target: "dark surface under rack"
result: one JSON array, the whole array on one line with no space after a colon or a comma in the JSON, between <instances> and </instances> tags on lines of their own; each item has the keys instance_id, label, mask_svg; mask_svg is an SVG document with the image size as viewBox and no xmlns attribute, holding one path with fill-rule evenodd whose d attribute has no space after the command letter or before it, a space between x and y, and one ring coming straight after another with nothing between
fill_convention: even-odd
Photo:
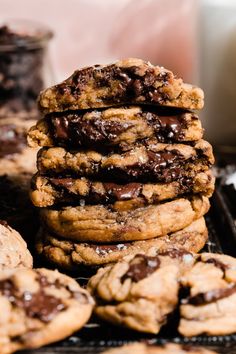
<instances>
[{"instance_id":1,"label":"dark surface under rack","mask_svg":"<svg viewBox=\"0 0 236 354\"><path fill-rule=\"evenodd\" d=\"M236 334L234 335L213 337L201 336L190 338L184 338L178 335L176 329L168 327L162 329L161 333L157 335L148 335L130 331L130 330L101 323L96 319L91 319L89 323L79 332L67 339L58 343L36 350L20 352L23 354L71 354L75 353L86 354L101 353L103 350L137 340L145 340L151 343L157 343L161 344L167 341L178 343L185 343L201 345L208 347L215 350L219 353L226 354L236 354ZM209 240L204 250L210 252L225 253L236 257L236 228L235 224L236 216L232 200L232 194L234 191L230 191L228 186L218 187L211 201L212 206L210 211L206 218L209 231ZM84 274L78 278L80 283L86 282L86 278Z\"/></svg>"}]
</instances>

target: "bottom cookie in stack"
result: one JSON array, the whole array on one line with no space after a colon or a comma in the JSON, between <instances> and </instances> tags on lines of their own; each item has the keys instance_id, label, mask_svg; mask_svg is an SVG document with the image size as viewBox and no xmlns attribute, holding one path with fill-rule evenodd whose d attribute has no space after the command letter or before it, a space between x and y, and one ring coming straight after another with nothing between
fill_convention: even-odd
<instances>
[{"instance_id":1,"label":"bottom cookie in stack","mask_svg":"<svg viewBox=\"0 0 236 354\"><path fill-rule=\"evenodd\" d=\"M190 251L198 252L203 247L207 240L207 230L203 216L209 210L209 199L204 196L197 195L187 198L180 198L160 204L125 210L117 210L115 205L101 205L70 206L58 208L42 208L41 215L43 226L37 238L37 252L53 264L62 269L77 270L82 265L92 267L101 266L116 262L125 256L135 254L142 251L147 252L153 250L154 254L161 249L165 250L170 247L180 247Z\"/></svg>"},{"instance_id":2,"label":"bottom cookie in stack","mask_svg":"<svg viewBox=\"0 0 236 354\"><path fill-rule=\"evenodd\" d=\"M37 252L49 262L55 265L59 268L76 271L83 265L92 267L103 266L111 263L115 263L125 256L132 255L141 252L149 253L153 251L154 255L160 251L162 252L170 248L180 248L192 252L199 252L204 246L208 237L208 233L204 218L203 217L193 222L188 226L181 230L164 236L151 239L138 241L108 244L88 243L83 243L60 238L46 229L41 229L37 237L36 246Z\"/></svg>"}]
</instances>

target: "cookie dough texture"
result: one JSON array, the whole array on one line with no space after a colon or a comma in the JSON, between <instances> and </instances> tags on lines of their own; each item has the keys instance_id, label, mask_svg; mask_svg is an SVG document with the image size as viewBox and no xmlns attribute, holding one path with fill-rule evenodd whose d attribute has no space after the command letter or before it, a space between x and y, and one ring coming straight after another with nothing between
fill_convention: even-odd
<instances>
[{"instance_id":1,"label":"cookie dough texture","mask_svg":"<svg viewBox=\"0 0 236 354\"><path fill-rule=\"evenodd\" d=\"M38 169L41 174L52 175L69 175L88 177L94 177L116 179L123 182L152 180L160 182L170 182L184 176L188 173L193 175L197 172L207 170L214 163L214 159L211 145L207 142L203 140L199 140L193 146L181 144L157 144L154 142L149 142L147 146L143 145L133 147L131 150L121 154L111 153L107 155L92 150L82 151L69 151L62 147L44 148L39 151L37 162Z\"/></svg>"},{"instance_id":2,"label":"cookie dough texture","mask_svg":"<svg viewBox=\"0 0 236 354\"><path fill-rule=\"evenodd\" d=\"M48 229L64 238L84 242L89 242L104 243L125 241L142 240L163 236L169 233L181 230L189 225L195 220L203 216L209 210L209 198L202 196L197 196L192 198L180 198L172 201L157 205L151 205L141 208L125 211L119 211L112 209L112 206L106 206L102 205L90 206L65 207L60 209L41 209L41 218Z\"/></svg>"},{"instance_id":3,"label":"cookie dough texture","mask_svg":"<svg viewBox=\"0 0 236 354\"><path fill-rule=\"evenodd\" d=\"M81 265L90 266L100 266L117 262L122 258L126 256L142 252L155 254L160 251L160 252L165 251L171 248L178 248L193 252L198 252L203 248L207 240L208 236L207 228L205 223L204 218L200 218L184 229L168 235L148 240L113 244L82 243L61 239L44 229L39 232L36 243L37 252L51 263L60 268L71 270L79 270Z\"/></svg>"},{"instance_id":4,"label":"cookie dough texture","mask_svg":"<svg viewBox=\"0 0 236 354\"><path fill-rule=\"evenodd\" d=\"M36 348L62 339L70 335L81 328L88 320L91 314L94 302L86 290L82 289L75 280L56 271L51 271L46 269L24 270L5 271L0 274L0 307L2 315L0 322L0 348L1 354L9 354L19 350Z\"/></svg>"},{"instance_id":5,"label":"cookie dough texture","mask_svg":"<svg viewBox=\"0 0 236 354\"><path fill-rule=\"evenodd\" d=\"M111 147L116 146L123 151L128 149L137 142L155 137L157 141L162 143L169 142L178 142L195 141L201 139L203 134L201 123L196 114L188 111L175 110L177 111L163 110L141 106L127 106L129 107L109 108L102 110L65 112L48 115L31 128L28 134L28 142L30 146L35 148L40 147L66 146L71 148L88 147Z\"/></svg>"},{"instance_id":6,"label":"cookie dough texture","mask_svg":"<svg viewBox=\"0 0 236 354\"><path fill-rule=\"evenodd\" d=\"M139 59L130 58L118 61L112 64L103 66L97 65L75 71L71 76L60 84L56 85L41 92L39 99L39 108L43 113L58 112L69 110L85 109L107 107L122 104L147 104L176 107L188 109L202 109L204 102L204 96L203 91L199 88L183 83L182 79L175 77L173 73L162 67L154 66L150 63Z\"/></svg>"},{"instance_id":7,"label":"cookie dough texture","mask_svg":"<svg viewBox=\"0 0 236 354\"><path fill-rule=\"evenodd\" d=\"M8 225L7 222L0 220L0 270L16 268L32 268L33 260L25 242L19 233Z\"/></svg>"},{"instance_id":8,"label":"cookie dough texture","mask_svg":"<svg viewBox=\"0 0 236 354\"><path fill-rule=\"evenodd\" d=\"M95 276L90 279L88 285L88 290L96 297L97 303L95 309L95 313L103 319L109 322L131 328L141 332L158 333L167 320L167 315L174 311L178 303L178 293L179 289L178 278L180 269L175 259L165 255L152 256L141 254L136 255L123 260L110 267L100 268ZM194 261L194 257L190 254L177 250L173 255L181 258L181 260L187 267Z\"/></svg>"},{"instance_id":9,"label":"cookie dough texture","mask_svg":"<svg viewBox=\"0 0 236 354\"><path fill-rule=\"evenodd\" d=\"M215 179L211 171L209 170L205 172L198 172L195 176L167 183L135 183L121 184L101 182L97 182L83 178L53 178L37 175L32 178L30 196L33 204L38 207L47 207L55 205L72 204L80 204L82 200L86 204L101 204L115 203L121 209L127 208L131 205L142 206L150 204L154 204L179 197L185 194L197 194L201 193L209 198L214 190L214 185Z\"/></svg>"},{"instance_id":10,"label":"cookie dough texture","mask_svg":"<svg viewBox=\"0 0 236 354\"><path fill-rule=\"evenodd\" d=\"M102 353L105 354L158 354L217 354L217 353L207 349L200 347L196 347L192 345L181 345L170 343L168 343L162 346L158 346L148 345L144 343L134 343L126 345L125 345L121 347L108 350Z\"/></svg>"},{"instance_id":11,"label":"cookie dough texture","mask_svg":"<svg viewBox=\"0 0 236 354\"><path fill-rule=\"evenodd\" d=\"M182 286L190 288L190 294L188 298L182 300L182 304L180 307L180 314L181 318L179 326L179 332L185 336L193 336L202 334L213 335L224 335L236 332L236 327L236 259L226 255L204 253L199 255L199 259L190 271L186 272L183 276L181 282Z\"/></svg>"}]
</instances>

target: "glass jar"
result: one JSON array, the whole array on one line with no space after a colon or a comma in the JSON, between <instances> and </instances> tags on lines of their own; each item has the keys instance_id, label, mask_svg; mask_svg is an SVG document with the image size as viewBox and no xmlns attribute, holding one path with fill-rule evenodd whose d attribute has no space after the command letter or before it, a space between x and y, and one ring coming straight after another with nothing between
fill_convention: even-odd
<instances>
[{"instance_id":1,"label":"glass jar","mask_svg":"<svg viewBox=\"0 0 236 354\"><path fill-rule=\"evenodd\" d=\"M48 55L48 44L53 35L52 32L43 26L29 21L11 21L6 24L0 25L0 119L15 115L21 116L25 119L32 118L37 116L36 102L39 92L45 87L53 84L53 75Z\"/></svg>"}]
</instances>

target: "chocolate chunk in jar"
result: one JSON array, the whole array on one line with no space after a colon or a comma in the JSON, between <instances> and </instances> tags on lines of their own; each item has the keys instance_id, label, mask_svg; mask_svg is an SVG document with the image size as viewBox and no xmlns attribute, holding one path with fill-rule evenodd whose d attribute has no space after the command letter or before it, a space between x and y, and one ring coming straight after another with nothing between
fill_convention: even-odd
<instances>
[{"instance_id":1,"label":"chocolate chunk in jar","mask_svg":"<svg viewBox=\"0 0 236 354\"><path fill-rule=\"evenodd\" d=\"M44 88L44 73L43 68L45 64L45 49L48 39L52 37L52 33L42 28L35 28L38 26L27 23L23 24L21 21L13 21L7 25L0 27L0 116L6 116L24 111L25 112L33 112L36 117L36 100L39 93Z\"/></svg>"}]
</instances>

